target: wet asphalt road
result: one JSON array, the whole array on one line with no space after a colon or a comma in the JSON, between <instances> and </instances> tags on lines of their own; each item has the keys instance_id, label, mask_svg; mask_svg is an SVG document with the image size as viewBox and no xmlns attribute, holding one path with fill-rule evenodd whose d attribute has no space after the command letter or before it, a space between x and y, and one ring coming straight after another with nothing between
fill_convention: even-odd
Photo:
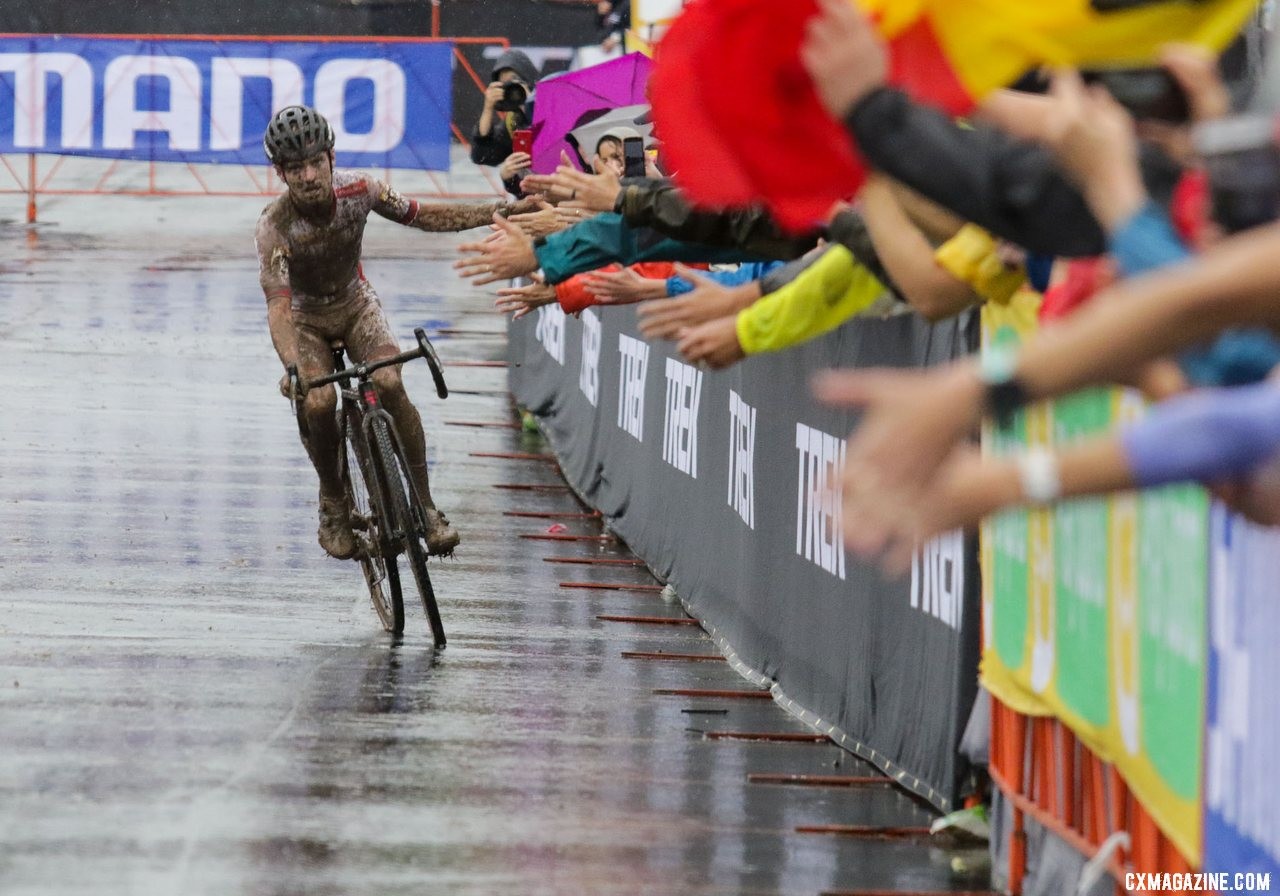
<instances>
[{"instance_id":1,"label":"wet asphalt road","mask_svg":"<svg viewBox=\"0 0 1280 896\"><path fill-rule=\"evenodd\" d=\"M952 868L982 856L905 842L795 834L797 824L927 824L932 815L896 791L747 785L747 772L871 774L832 745L744 743L704 739L703 730L803 731L770 701L654 696L654 688L747 688L726 663L626 659L622 651L716 652L698 628L599 622L598 613L681 615L652 593L561 589L564 580L652 584L643 568L550 564L544 557L628 556L623 546L519 539L545 531L549 521L505 516L504 511L577 511L568 493L494 489L496 483L557 483L551 464L471 457L469 451L544 451L540 441L513 428L448 426L444 421L512 422L502 368L450 368L454 397L435 400L424 365L406 371L407 386L425 414L436 497L464 534L457 561L431 565L451 645L433 656L420 606L408 605L407 636L396 644L381 632L354 565L326 559L315 542L315 483L279 393L250 241L257 201L97 199L56 204L38 231L0 220L0 345L8 372L0 409L0 894L700 894L811 894L840 888L967 889L982 879ZM501 321L449 269L455 237L424 236L375 220L366 235L366 270L406 343L415 324L461 331L437 342L445 361L502 358ZM598 522L568 521L569 533L599 533Z\"/></svg>"}]
</instances>

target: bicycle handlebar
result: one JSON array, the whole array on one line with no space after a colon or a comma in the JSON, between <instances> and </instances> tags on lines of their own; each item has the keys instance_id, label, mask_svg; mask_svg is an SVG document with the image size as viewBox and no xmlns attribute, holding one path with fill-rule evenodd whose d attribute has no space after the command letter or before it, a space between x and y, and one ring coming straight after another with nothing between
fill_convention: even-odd
<instances>
[{"instance_id":1,"label":"bicycle handlebar","mask_svg":"<svg viewBox=\"0 0 1280 896\"><path fill-rule=\"evenodd\" d=\"M435 383L438 396L442 399L448 398L448 390L444 377L441 363L423 328L419 327L414 332L418 345L416 349L401 353L389 358L369 363L361 363L316 379L302 382L304 390L326 385L348 378L359 378L386 367L404 363L421 357L427 361Z\"/></svg>"}]
</instances>

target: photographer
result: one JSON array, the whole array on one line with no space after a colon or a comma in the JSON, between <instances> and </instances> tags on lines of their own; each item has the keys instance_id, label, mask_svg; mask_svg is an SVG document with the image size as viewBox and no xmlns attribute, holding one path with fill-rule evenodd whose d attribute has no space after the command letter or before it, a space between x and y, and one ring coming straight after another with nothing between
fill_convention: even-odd
<instances>
[{"instance_id":1,"label":"photographer","mask_svg":"<svg viewBox=\"0 0 1280 896\"><path fill-rule=\"evenodd\" d=\"M597 0L596 9L601 48L605 53L610 53L624 46L626 32L631 28L631 19L630 0Z\"/></svg>"},{"instance_id":2,"label":"photographer","mask_svg":"<svg viewBox=\"0 0 1280 896\"><path fill-rule=\"evenodd\" d=\"M501 166L513 153L513 131L529 128L533 119L532 98L538 71L527 55L517 50L508 50L499 57L492 70L491 81L486 90L483 109L471 137L471 159L476 165Z\"/></svg>"}]
</instances>

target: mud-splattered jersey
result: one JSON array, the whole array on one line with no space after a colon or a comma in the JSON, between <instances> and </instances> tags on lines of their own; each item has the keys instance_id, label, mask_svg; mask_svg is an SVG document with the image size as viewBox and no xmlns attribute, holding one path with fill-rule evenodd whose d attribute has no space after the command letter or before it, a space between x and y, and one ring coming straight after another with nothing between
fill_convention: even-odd
<instances>
[{"instance_id":1,"label":"mud-splattered jersey","mask_svg":"<svg viewBox=\"0 0 1280 896\"><path fill-rule=\"evenodd\" d=\"M348 293L360 280L360 260L363 235L368 214L372 211L390 220L407 225L418 215L418 205L376 179L362 172L335 170L333 176L334 199L331 215L325 220L304 219L286 194L268 205L259 219L255 238L260 264L260 281L267 296L292 293L295 305L326 304Z\"/></svg>"}]
</instances>

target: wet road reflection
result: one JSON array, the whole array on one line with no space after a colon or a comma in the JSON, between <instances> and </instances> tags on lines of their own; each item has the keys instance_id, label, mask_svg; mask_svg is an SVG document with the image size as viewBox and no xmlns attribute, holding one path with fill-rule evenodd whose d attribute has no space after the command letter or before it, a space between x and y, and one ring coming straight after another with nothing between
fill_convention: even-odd
<instances>
[{"instance_id":1,"label":"wet road reflection","mask_svg":"<svg viewBox=\"0 0 1280 896\"><path fill-rule=\"evenodd\" d=\"M544 556L626 556L618 546L519 540L549 522L503 516L503 510L575 510L567 495L498 491L494 482L552 482L548 465L469 457L467 452L543 450L518 430L447 427L441 420L510 420L501 368L454 368L449 379L462 393L443 406L433 398L425 368L406 370L406 384L425 414L437 498L464 533L458 561L432 565L451 644L438 658L430 650L420 606L408 606L409 631L400 643L382 636L355 566L325 559L315 542L315 483L274 385L278 376L250 248L255 204L92 199L119 205L120 219L84 234L47 226L33 242L15 225L0 224L0 243L18 248L0 262L0 339L11 374L0 427L0 892L7 894L224 894L475 893L595 894L814 893L828 887L971 888L975 880L951 871L953 853L912 844L795 835L796 824L926 824L930 814L894 790L849 791L746 785L748 771L868 774L868 769L831 746L747 744L704 740L701 729L802 730L770 703L653 696L654 688L745 688L725 663L661 663L622 659L622 651L715 652L699 629L612 625L597 614L674 614L652 594L561 589L558 581L650 582L643 569L544 564ZM501 359L500 321L449 270L454 241L370 225L366 268L403 339L421 322L463 331L438 343L444 359ZM202 215L171 232L154 230L156 211ZM569 532L598 533L598 522L573 520Z\"/></svg>"}]
</instances>

